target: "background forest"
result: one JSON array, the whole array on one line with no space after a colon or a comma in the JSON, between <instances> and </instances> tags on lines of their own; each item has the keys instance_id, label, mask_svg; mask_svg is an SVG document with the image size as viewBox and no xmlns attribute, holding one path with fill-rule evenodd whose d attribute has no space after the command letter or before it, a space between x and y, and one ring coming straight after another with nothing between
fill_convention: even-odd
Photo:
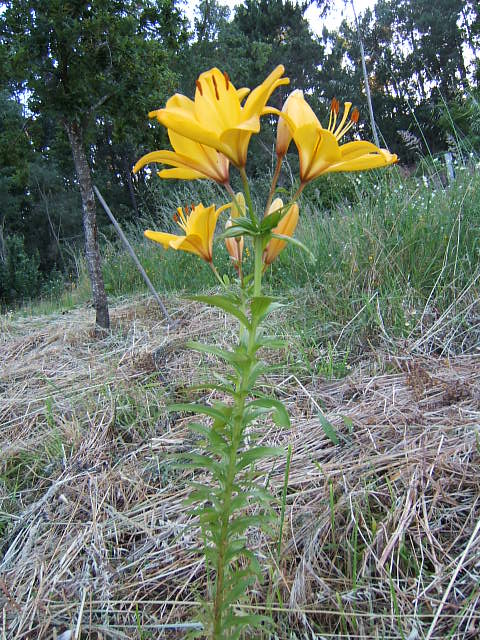
<instances>
[{"instance_id":1,"label":"background forest","mask_svg":"<svg viewBox=\"0 0 480 640\"><path fill-rule=\"evenodd\" d=\"M0 303L5 310L31 297L58 295L81 280L83 264L82 198L74 159L80 152L94 181L124 228L143 229L147 218L158 228L158 218L176 207L168 204L191 196L178 181L159 181L146 170L133 177L130 169L139 157L152 149L169 148L163 128L148 122L147 112L162 105L175 90L192 96L196 75L213 66L221 66L239 86L253 87L279 63L284 64L293 88L302 88L321 119L325 119L331 99L350 100L361 110L360 135L372 139L364 90L358 33L353 20L344 20L337 31L326 27L333 2L317 0L325 25L320 36L315 35L304 15L311 2L297 3L286 0L247 0L232 12L214 0L205 0L197 6L193 25L187 20L184 5L176 0L105 0L61 2L57 0L17 0L1 3L0 30ZM378 0L374 10L359 15L359 25L365 50L373 107L382 145L400 156L402 167L421 176L418 167L421 157L433 161L449 149L457 161L475 166L480 138L480 60L480 6L473 0L438 0L433 11L428 0ZM337 176L318 182L306 193L319 212L355 198L353 181ZM249 158L250 173L255 172L259 190L272 166L272 148L267 139L253 142ZM103 212L97 207L100 243L106 256L116 252L114 231ZM274 95L274 106L280 107L290 89L284 87ZM117 291L107 275L107 294ZM171 282L181 288L186 282Z\"/></svg>"}]
</instances>

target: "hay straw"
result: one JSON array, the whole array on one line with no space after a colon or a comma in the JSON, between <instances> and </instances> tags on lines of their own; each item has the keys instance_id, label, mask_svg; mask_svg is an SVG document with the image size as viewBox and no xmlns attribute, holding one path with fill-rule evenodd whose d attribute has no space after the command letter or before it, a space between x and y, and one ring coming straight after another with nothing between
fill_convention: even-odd
<instances>
[{"instance_id":1,"label":"hay straw","mask_svg":"<svg viewBox=\"0 0 480 640\"><path fill-rule=\"evenodd\" d=\"M92 313L83 310L47 318L5 319L0 358L5 364L0 375L1 459L0 522L5 524L0 540L0 629L4 638L50 638L69 630L71 637L138 638L138 627L159 637L181 638L204 591L204 570L195 548L198 542L195 521L183 504L192 473L173 468L169 455L199 446L188 427L190 416L166 414L165 404L194 397L185 387L206 379L213 360L184 349L190 338L227 344L235 335L235 326L218 311L171 298L168 313L177 320L175 333L169 333L148 299L118 304L112 314L113 333L100 341L91 334ZM343 380L327 380L283 369L281 354L265 354L273 367L262 383L286 404L292 418L292 428L282 431L269 422L260 429L263 443L293 447L280 563L263 587L256 585L247 607L273 614L278 638L303 638L314 632L324 638L469 638L480 632L478 602L480 597L479 484L480 356L461 355L447 359L419 353L422 342L415 341L415 355L375 354L381 367L374 376L366 356ZM277 540L251 531L249 540L265 567L275 567L273 547ZM281 495L286 458L260 468L274 493ZM320 411L339 439L335 445L318 417ZM196 391L194 396L210 402L216 395ZM286 333L280 314L275 320L280 333ZM295 360L293 339L289 356Z\"/></svg>"}]
</instances>

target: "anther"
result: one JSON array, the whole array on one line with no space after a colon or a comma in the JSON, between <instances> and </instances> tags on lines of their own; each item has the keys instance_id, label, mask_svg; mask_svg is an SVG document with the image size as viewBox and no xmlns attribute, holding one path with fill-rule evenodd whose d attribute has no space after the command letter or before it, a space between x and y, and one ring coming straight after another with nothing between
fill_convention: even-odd
<instances>
[{"instance_id":1,"label":"anther","mask_svg":"<svg viewBox=\"0 0 480 640\"><path fill-rule=\"evenodd\" d=\"M229 77L227 72L224 72L223 74L224 76L226 88L227 92L229 89Z\"/></svg>"},{"instance_id":2,"label":"anther","mask_svg":"<svg viewBox=\"0 0 480 640\"><path fill-rule=\"evenodd\" d=\"M173 220L174 222L178 222L179 218L177 214L174 214L173 216Z\"/></svg>"},{"instance_id":3,"label":"anther","mask_svg":"<svg viewBox=\"0 0 480 640\"><path fill-rule=\"evenodd\" d=\"M351 121L356 124L358 122L360 113L359 114L359 110L356 108L354 108L351 115Z\"/></svg>"},{"instance_id":4,"label":"anther","mask_svg":"<svg viewBox=\"0 0 480 640\"><path fill-rule=\"evenodd\" d=\"M212 75L212 80L214 85L215 91L215 93L217 100L220 100L220 98L217 85L216 79L214 75Z\"/></svg>"},{"instance_id":5,"label":"anther","mask_svg":"<svg viewBox=\"0 0 480 640\"><path fill-rule=\"evenodd\" d=\"M335 98L334 97L331 101L331 105L330 109L333 113L338 114L339 112L339 101Z\"/></svg>"},{"instance_id":6,"label":"anther","mask_svg":"<svg viewBox=\"0 0 480 640\"><path fill-rule=\"evenodd\" d=\"M199 91L201 96L203 96L203 91L201 83L198 79L195 82L196 86Z\"/></svg>"}]
</instances>

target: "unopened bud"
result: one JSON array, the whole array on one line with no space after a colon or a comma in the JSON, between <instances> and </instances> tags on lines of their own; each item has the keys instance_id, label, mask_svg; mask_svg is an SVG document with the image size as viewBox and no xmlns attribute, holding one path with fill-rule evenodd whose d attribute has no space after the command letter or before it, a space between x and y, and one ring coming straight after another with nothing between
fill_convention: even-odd
<instances>
[{"instance_id":1,"label":"unopened bud","mask_svg":"<svg viewBox=\"0 0 480 640\"><path fill-rule=\"evenodd\" d=\"M242 262L244 244L244 240L243 236L239 236L235 238L231 237L229 238L225 238L225 243L227 250L234 265L238 272L240 270L240 266ZM228 220L225 225L225 229L231 228L233 224L232 220Z\"/></svg>"},{"instance_id":2,"label":"unopened bud","mask_svg":"<svg viewBox=\"0 0 480 640\"><path fill-rule=\"evenodd\" d=\"M292 237L298 224L299 214L299 209L297 203L294 203L278 224L272 231L272 233ZM263 254L263 261L265 265L270 265L286 246L287 241L276 238L271 238L266 247ZM283 207L283 201L278 197L272 204L268 213L268 215Z\"/></svg>"}]
</instances>

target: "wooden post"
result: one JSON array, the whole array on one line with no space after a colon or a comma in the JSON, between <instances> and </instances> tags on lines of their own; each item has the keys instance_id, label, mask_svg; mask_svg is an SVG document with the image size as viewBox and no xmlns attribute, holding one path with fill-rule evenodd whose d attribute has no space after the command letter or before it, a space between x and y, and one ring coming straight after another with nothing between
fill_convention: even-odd
<instances>
[{"instance_id":1,"label":"wooden post","mask_svg":"<svg viewBox=\"0 0 480 640\"><path fill-rule=\"evenodd\" d=\"M373 108L370 91L366 66L363 42L353 0L351 0L351 4L353 12L360 49L365 89L369 112L371 126L375 144L379 148L380 144L374 117Z\"/></svg>"},{"instance_id":2,"label":"wooden post","mask_svg":"<svg viewBox=\"0 0 480 640\"><path fill-rule=\"evenodd\" d=\"M446 152L444 155L447 173L447 176L449 184L453 183L455 179L455 174L453 162L453 156L451 152Z\"/></svg>"},{"instance_id":3,"label":"wooden post","mask_svg":"<svg viewBox=\"0 0 480 640\"><path fill-rule=\"evenodd\" d=\"M169 315L167 310L137 257L132 247L102 196L97 187L93 186L94 191L98 198L100 203L114 226L114 227L125 246L129 254L133 260L144 280L161 309L163 314L169 325L172 325L172 320Z\"/></svg>"}]
</instances>

